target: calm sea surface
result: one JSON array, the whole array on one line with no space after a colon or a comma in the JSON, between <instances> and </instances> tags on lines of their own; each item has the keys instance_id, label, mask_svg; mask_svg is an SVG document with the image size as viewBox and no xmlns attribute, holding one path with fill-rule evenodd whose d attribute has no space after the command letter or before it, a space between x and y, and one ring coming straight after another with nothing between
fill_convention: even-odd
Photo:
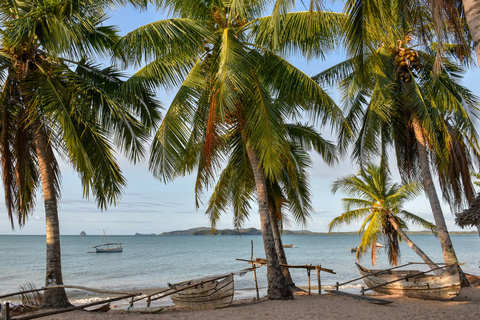
<instances>
[{"instance_id":1,"label":"calm sea surface","mask_svg":"<svg viewBox=\"0 0 480 320\"><path fill-rule=\"evenodd\" d=\"M235 260L238 258L250 260L252 239L254 244L254 257L264 257L263 244L261 236L214 236L109 236L111 242L123 242L124 253L97 254L88 252L93 250L92 246L102 243L101 236L61 236L63 277L65 284L113 290L135 290L165 288L167 284L212 275L226 273L249 267L248 263ZM355 254L350 252L349 248L359 245L359 237L354 235L322 235L320 236L284 236L282 241L286 244L293 243L297 248L285 248L289 264L300 265L312 264L335 270L336 274L321 272L323 288L359 277L355 265ZM17 291L22 284L33 283L38 287L43 287L45 279L45 236L0 235L0 295ZM478 235L451 235L459 261L467 264L461 267L467 273L480 274L480 240ZM428 255L436 262L443 262L439 240L431 235L411 235L411 239ZM235 276L235 297L251 295L254 287L253 274L249 273L242 277ZM422 262L412 250L405 244L401 246L401 262ZM299 286L306 286L308 282L306 270L292 269L291 273L295 283ZM72 299L93 299L95 294L75 292L69 293ZM262 267L259 271L259 284L265 293L266 283L266 268ZM386 253L382 248L376 267L388 267ZM371 267L368 254L361 262L364 266ZM362 282L354 282L349 288L358 288ZM312 271L312 286L316 284L316 274Z\"/></svg>"}]
</instances>

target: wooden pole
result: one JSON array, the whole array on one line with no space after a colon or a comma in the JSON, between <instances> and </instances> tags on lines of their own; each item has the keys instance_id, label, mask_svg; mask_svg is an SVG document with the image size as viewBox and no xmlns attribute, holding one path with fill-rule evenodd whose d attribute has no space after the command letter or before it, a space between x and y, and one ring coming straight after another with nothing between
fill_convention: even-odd
<instances>
[{"instance_id":1,"label":"wooden pole","mask_svg":"<svg viewBox=\"0 0 480 320\"><path fill-rule=\"evenodd\" d=\"M9 302L6 302L5 305L5 320L10 320L9 312L10 310Z\"/></svg>"},{"instance_id":2,"label":"wooden pole","mask_svg":"<svg viewBox=\"0 0 480 320\"><path fill-rule=\"evenodd\" d=\"M320 270L321 266L317 266L316 269L317 274L318 286L318 293L320 296L321 292L321 285Z\"/></svg>"},{"instance_id":3,"label":"wooden pole","mask_svg":"<svg viewBox=\"0 0 480 320\"><path fill-rule=\"evenodd\" d=\"M95 302L78 306L62 309L50 311L42 313L35 314L33 315L16 318L13 320L26 320L44 317L57 314L64 313L72 311L79 310L92 306L106 303L120 300L129 298L135 295L129 295L127 296L123 296Z\"/></svg>"},{"instance_id":4,"label":"wooden pole","mask_svg":"<svg viewBox=\"0 0 480 320\"><path fill-rule=\"evenodd\" d=\"M309 269L307 269L308 281L308 293L310 296L311 292L311 288L310 277L311 270Z\"/></svg>"},{"instance_id":5,"label":"wooden pole","mask_svg":"<svg viewBox=\"0 0 480 320\"><path fill-rule=\"evenodd\" d=\"M121 295L141 295L141 293L130 292L116 291L107 290L90 288L81 286L67 285L52 285L54 286L43 287L38 289L34 289L17 292L4 295L0 296L0 299L12 296L20 295L22 294L41 291L50 289L59 288L63 288L78 289L83 290L100 293L114 294Z\"/></svg>"},{"instance_id":6,"label":"wooden pole","mask_svg":"<svg viewBox=\"0 0 480 320\"><path fill-rule=\"evenodd\" d=\"M253 271L255 283L256 291L257 302L259 299L259 292L257 279L256 270L256 266L254 265L253 258L253 240L251 240L251 259L249 260L253 261L251 263Z\"/></svg>"}]
</instances>

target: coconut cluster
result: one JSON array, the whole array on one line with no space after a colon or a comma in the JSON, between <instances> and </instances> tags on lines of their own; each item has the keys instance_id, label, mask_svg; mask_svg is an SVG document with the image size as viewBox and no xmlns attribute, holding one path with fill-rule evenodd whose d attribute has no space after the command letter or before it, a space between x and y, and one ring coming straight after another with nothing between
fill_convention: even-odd
<instances>
[{"instance_id":1,"label":"coconut cluster","mask_svg":"<svg viewBox=\"0 0 480 320\"><path fill-rule=\"evenodd\" d=\"M395 63L397 69L397 73L401 80L405 82L411 81L412 75L412 70L419 70L421 67L421 63L419 55L417 51L411 48L406 47L411 39L411 37L407 35L403 41L398 39L398 45L396 50Z\"/></svg>"}]
</instances>

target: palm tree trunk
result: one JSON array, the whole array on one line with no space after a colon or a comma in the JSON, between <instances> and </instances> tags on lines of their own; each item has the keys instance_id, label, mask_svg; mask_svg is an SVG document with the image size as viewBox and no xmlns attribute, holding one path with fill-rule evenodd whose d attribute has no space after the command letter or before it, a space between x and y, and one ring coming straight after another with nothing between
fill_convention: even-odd
<instances>
[{"instance_id":1,"label":"palm tree trunk","mask_svg":"<svg viewBox=\"0 0 480 320\"><path fill-rule=\"evenodd\" d=\"M394 218L389 215L388 217L388 221L392 224L393 228L399 233L401 237L415 253L421 257L423 261L429 265L429 267L433 269L439 267L417 246L415 245L407 235L400 227L395 220ZM437 270L433 270L434 274L440 274L444 271L438 269Z\"/></svg>"},{"instance_id":2,"label":"palm tree trunk","mask_svg":"<svg viewBox=\"0 0 480 320\"><path fill-rule=\"evenodd\" d=\"M458 260L450 238L445 220L430 170L429 161L427 153L427 147L421 124L418 118L414 118L413 124L417 145L420 168L425 190L431 206L442 250L445 263L449 265L451 264L458 263ZM460 271L462 286L469 286L468 281L462 271Z\"/></svg>"},{"instance_id":3,"label":"palm tree trunk","mask_svg":"<svg viewBox=\"0 0 480 320\"><path fill-rule=\"evenodd\" d=\"M463 0L462 3L463 3L466 19L472 36L474 48L476 52L478 65L480 66L480 3L476 0Z\"/></svg>"},{"instance_id":4,"label":"palm tree trunk","mask_svg":"<svg viewBox=\"0 0 480 320\"><path fill-rule=\"evenodd\" d=\"M274 237L276 251L279 263L286 265L288 264L284 249L283 244L281 237L280 227L278 219L273 204L270 203L270 214L273 237ZM293 290L297 288L296 287L292 279L289 269L285 267L281 267L283 274L288 286Z\"/></svg>"},{"instance_id":5,"label":"palm tree trunk","mask_svg":"<svg viewBox=\"0 0 480 320\"><path fill-rule=\"evenodd\" d=\"M458 262L448 231L442 210L440 203L434 184L429 165L429 161L426 149L427 148L421 125L419 120L416 117L413 122L414 129L417 145L420 167L426 193L430 203L442 248L445 263L450 264L456 263Z\"/></svg>"},{"instance_id":6,"label":"palm tree trunk","mask_svg":"<svg viewBox=\"0 0 480 320\"><path fill-rule=\"evenodd\" d=\"M40 170L45 208L46 232L46 280L45 287L52 285L63 285L61 262L60 237L56 189L54 181L54 175L53 170L49 163L49 159L47 151L47 141L45 132L36 120L34 127L34 138L36 153ZM63 308L71 306L64 288L56 288L54 289L45 290L43 299L42 308Z\"/></svg>"},{"instance_id":7,"label":"palm tree trunk","mask_svg":"<svg viewBox=\"0 0 480 320\"><path fill-rule=\"evenodd\" d=\"M264 246L267 262L267 279L268 283L267 296L270 299L280 300L293 299L293 295L292 291L287 284L280 267L276 251L269 211L269 207L267 193L265 178L262 171L259 167L258 157L255 151L252 147L247 147L247 152L254 175L256 184L260 218Z\"/></svg>"}]
</instances>

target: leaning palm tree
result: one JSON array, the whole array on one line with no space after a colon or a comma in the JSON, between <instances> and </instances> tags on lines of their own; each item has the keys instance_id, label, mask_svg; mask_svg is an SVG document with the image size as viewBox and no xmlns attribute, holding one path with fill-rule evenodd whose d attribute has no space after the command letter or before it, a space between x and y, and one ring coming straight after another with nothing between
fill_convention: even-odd
<instances>
[{"instance_id":1,"label":"leaning palm tree","mask_svg":"<svg viewBox=\"0 0 480 320\"><path fill-rule=\"evenodd\" d=\"M380 156L386 164L388 146L393 146L401 175L405 182L421 178L424 184L424 189L429 199L443 252L445 263L451 264L458 262L447 228L438 196L434 184L433 173L437 173L443 196L454 209L464 205L473 199L473 189L470 175L475 159L479 159L480 149L475 123L480 111L477 97L457 81L461 76L463 69L452 61L448 55L443 56L440 72L436 71L436 52L415 33L415 24L409 25L395 17L387 16L382 20L385 25L384 29L370 35L364 47L360 67L358 58L354 57L326 71L318 76L318 80L333 83L337 80L341 82L344 100L348 113L347 120L350 125L341 135L341 141L346 142L355 141L353 154L360 164L368 162L371 157ZM365 21L364 29L370 29L369 21Z\"/></svg>"},{"instance_id":2,"label":"leaning palm tree","mask_svg":"<svg viewBox=\"0 0 480 320\"><path fill-rule=\"evenodd\" d=\"M275 180L267 179L266 184L272 229L276 250L280 264L288 264L281 237L282 224L288 220L286 211L291 212L296 223L305 226L310 216L311 208L310 192L307 169L311 167L310 157L306 151L314 150L319 153L328 164L333 164L337 158L335 146L316 132L312 126L297 124L288 124L284 135L288 138L290 145L290 154L295 160L291 165L287 163L279 175L274 177ZM235 228L241 228L249 217L250 203L254 197L255 186L252 168L246 158L246 150L244 145L237 146L244 149L237 149L231 153L226 164L209 199L207 213L213 231L221 215L232 207ZM292 289L296 289L289 272L288 268L282 268L285 278ZM230 139L237 139L230 135Z\"/></svg>"},{"instance_id":3,"label":"leaning palm tree","mask_svg":"<svg viewBox=\"0 0 480 320\"><path fill-rule=\"evenodd\" d=\"M104 209L118 199L126 182L115 157L114 146L120 146L131 160L138 160L144 153L143 144L155 122L159 119L158 104L149 90L138 87L136 96L129 94L125 89L121 74L111 68L101 68L83 57L90 53L105 54L117 39L114 28L102 25L105 17L97 2L47 1L4 1L0 6L0 18L2 22L0 57L0 148L7 212L14 228L15 219L21 228L33 210L37 189L42 186L45 209L46 231L46 287L63 284L61 263L58 206L60 194L60 170L57 160L58 154L78 172L84 189L84 197L93 194L100 208ZM43 308L63 308L70 304L63 288L46 289L43 300Z\"/></svg>"},{"instance_id":4,"label":"leaning palm tree","mask_svg":"<svg viewBox=\"0 0 480 320\"><path fill-rule=\"evenodd\" d=\"M415 245L404 232L407 228L407 221L434 232L436 228L433 224L409 212L402 209L405 202L417 196L421 190L421 185L417 183L400 184L393 183L385 167L374 166L369 164L356 175L350 175L335 181L332 188L333 193L341 191L350 197L341 199L346 211L331 221L329 225L329 231L344 225L363 220L358 234L362 234L361 243L357 251L357 260L370 249L372 265L376 263L377 243L384 242L387 248L389 261L392 265L398 265L400 254L399 240L404 240L432 269L437 267L434 262L429 259L422 250Z\"/></svg>"},{"instance_id":5,"label":"leaning palm tree","mask_svg":"<svg viewBox=\"0 0 480 320\"><path fill-rule=\"evenodd\" d=\"M265 252L268 264L268 297L272 299L291 299L292 295L285 282L276 255L270 220L266 181L282 170L285 162L281 161L288 152L288 144L284 136L284 119L298 115L299 109L308 112L324 123L341 119L341 113L332 101L314 81L283 58L266 48L255 43L255 26L269 17L258 19L269 2L264 0L223 2L223 1L175 0L171 1L157 1L158 7L169 11L175 18L158 21L135 30L128 34L120 41L117 52L123 58L148 63L134 75L133 81L168 87L180 86L153 142L150 163L153 175L166 181L197 169L197 180L208 186L222 162L222 155L241 143L245 145L245 156L253 170L261 223ZM331 34L336 29L330 28L325 34L325 23L333 27L338 19L337 15L317 13L312 16L308 12L295 14L289 28L293 37L301 34L307 27L310 21L314 21L321 32L317 33L318 45L328 51L333 45ZM234 140L232 145L221 137L228 132L234 132L238 139ZM281 108L274 104L272 97L284 97Z\"/></svg>"}]
</instances>

